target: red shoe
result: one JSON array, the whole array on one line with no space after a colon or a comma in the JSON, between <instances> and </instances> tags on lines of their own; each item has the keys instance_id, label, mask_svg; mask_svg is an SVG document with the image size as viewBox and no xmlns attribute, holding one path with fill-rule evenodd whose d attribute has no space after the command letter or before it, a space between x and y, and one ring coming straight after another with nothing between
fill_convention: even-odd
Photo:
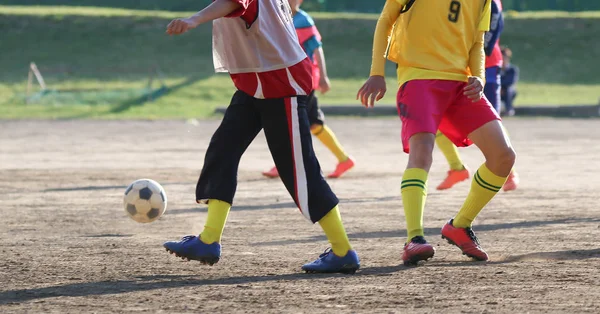
<instances>
[{"instance_id":1,"label":"red shoe","mask_svg":"<svg viewBox=\"0 0 600 314\"><path fill-rule=\"evenodd\" d=\"M465 166L463 170L450 170L447 172L447 176L444 180L437 188L437 190L444 190L452 188L455 185L470 178L470 174L469 169Z\"/></svg>"},{"instance_id":2,"label":"red shoe","mask_svg":"<svg viewBox=\"0 0 600 314\"><path fill-rule=\"evenodd\" d=\"M507 179L507 180L503 186L503 190L506 192L516 190L518 185L520 181L519 177L516 172L512 171L509 175Z\"/></svg>"},{"instance_id":3,"label":"red shoe","mask_svg":"<svg viewBox=\"0 0 600 314\"><path fill-rule=\"evenodd\" d=\"M421 236L417 236L412 238L410 242L405 244L403 251L402 259L405 266L415 266L420 261L425 261L433 257L435 253L435 248L431 245Z\"/></svg>"},{"instance_id":4,"label":"red shoe","mask_svg":"<svg viewBox=\"0 0 600 314\"><path fill-rule=\"evenodd\" d=\"M328 175L328 178L338 178L348 171L353 168L355 164L353 159L351 158L353 157L347 157L349 158L345 161L338 163L338 164L334 172Z\"/></svg>"},{"instance_id":5,"label":"red shoe","mask_svg":"<svg viewBox=\"0 0 600 314\"><path fill-rule=\"evenodd\" d=\"M471 228L457 228L452 225L453 220L448 221L441 230L442 238L447 240L449 243L458 247L462 250L463 254L479 261L487 261L489 257L485 251L481 248L477 238Z\"/></svg>"},{"instance_id":6,"label":"red shoe","mask_svg":"<svg viewBox=\"0 0 600 314\"><path fill-rule=\"evenodd\" d=\"M270 178L275 178L279 177L279 175L278 171L276 167L274 167L268 171L262 173L263 175L264 176Z\"/></svg>"}]
</instances>

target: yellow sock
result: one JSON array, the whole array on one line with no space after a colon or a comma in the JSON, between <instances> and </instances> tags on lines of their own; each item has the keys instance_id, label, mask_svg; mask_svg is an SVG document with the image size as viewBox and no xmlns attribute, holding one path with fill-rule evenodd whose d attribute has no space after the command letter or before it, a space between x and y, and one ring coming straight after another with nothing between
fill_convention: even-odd
<instances>
[{"instance_id":1,"label":"yellow sock","mask_svg":"<svg viewBox=\"0 0 600 314\"><path fill-rule=\"evenodd\" d=\"M448 139L445 135L438 131L436 137L436 143L441 152L443 153L449 164L451 170L464 170L464 165L459 155L458 150L454 143Z\"/></svg>"},{"instance_id":2,"label":"yellow sock","mask_svg":"<svg viewBox=\"0 0 600 314\"><path fill-rule=\"evenodd\" d=\"M336 137L332 130L328 127L324 125L319 125L310 129L312 134L316 136L335 156L339 162L343 162L347 160L348 156L339 142Z\"/></svg>"},{"instance_id":3,"label":"yellow sock","mask_svg":"<svg viewBox=\"0 0 600 314\"><path fill-rule=\"evenodd\" d=\"M200 236L202 242L207 244L211 244L215 242L220 242L223 231L231 206L229 203L222 201L214 199L210 199L208 203L208 213L204 228Z\"/></svg>"},{"instance_id":4,"label":"yellow sock","mask_svg":"<svg viewBox=\"0 0 600 314\"><path fill-rule=\"evenodd\" d=\"M428 174L424 169L416 168L409 168L411 169L406 169L403 175L401 188L402 200L406 219L407 233L407 242L410 242L411 239L416 236L424 236L423 225L423 214L427 193L427 180Z\"/></svg>"},{"instance_id":5,"label":"yellow sock","mask_svg":"<svg viewBox=\"0 0 600 314\"><path fill-rule=\"evenodd\" d=\"M458 228L464 228L471 227L473 221L484 207L497 193L502 187L506 180L506 177L501 177L494 174L483 164L477 171L473 177L470 191L461 209L454 219L453 225Z\"/></svg>"},{"instance_id":6,"label":"yellow sock","mask_svg":"<svg viewBox=\"0 0 600 314\"><path fill-rule=\"evenodd\" d=\"M342 257L346 255L348 251L352 249L349 240L342 222L341 217L338 206L335 206L331 211L318 221L331 245L333 253L338 256Z\"/></svg>"}]
</instances>

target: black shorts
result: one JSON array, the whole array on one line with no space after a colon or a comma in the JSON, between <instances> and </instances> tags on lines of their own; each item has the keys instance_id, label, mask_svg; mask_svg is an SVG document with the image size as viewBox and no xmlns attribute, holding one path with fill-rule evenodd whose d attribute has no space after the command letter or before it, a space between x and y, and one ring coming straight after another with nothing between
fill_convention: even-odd
<instances>
[{"instance_id":1,"label":"black shorts","mask_svg":"<svg viewBox=\"0 0 600 314\"><path fill-rule=\"evenodd\" d=\"M204 159L204 164L196 188L196 202L203 203L210 199L217 199L232 204L237 185L237 175L239 163L243 154L259 132L263 129L270 151L283 183L303 215L313 222L317 222L338 204L338 200L323 177L319 163L313 150L312 139L306 105L308 97L302 96L274 99L258 99L238 90L234 95L220 125L212 137Z\"/></svg>"},{"instance_id":2,"label":"black shorts","mask_svg":"<svg viewBox=\"0 0 600 314\"><path fill-rule=\"evenodd\" d=\"M324 114L318 105L318 98L316 95L314 89L309 95L307 101L307 110L308 114L309 122L311 126L316 124L319 125L324 125L324 121L325 119Z\"/></svg>"}]
</instances>

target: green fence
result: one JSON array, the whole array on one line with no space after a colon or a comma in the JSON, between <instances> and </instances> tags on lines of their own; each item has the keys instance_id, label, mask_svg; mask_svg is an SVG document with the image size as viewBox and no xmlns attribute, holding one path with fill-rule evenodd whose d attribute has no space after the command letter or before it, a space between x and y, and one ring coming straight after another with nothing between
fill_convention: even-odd
<instances>
[{"instance_id":1,"label":"green fence","mask_svg":"<svg viewBox=\"0 0 600 314\"><path fill-rule=\"evenodd\" d=\"M113 7L136 9L146 9L151 10L156 9L176 11L189 11L198 10L212 0L2 0L0 4L13 5L67 5L90 6ZM600 10L600 0L503 0L504 10L552 10L573 11ZM360 12L379 12L386 0L304 0L304 9L312 11L322 11L339 12L343 11Z\"/></svg>"}]
</instances>

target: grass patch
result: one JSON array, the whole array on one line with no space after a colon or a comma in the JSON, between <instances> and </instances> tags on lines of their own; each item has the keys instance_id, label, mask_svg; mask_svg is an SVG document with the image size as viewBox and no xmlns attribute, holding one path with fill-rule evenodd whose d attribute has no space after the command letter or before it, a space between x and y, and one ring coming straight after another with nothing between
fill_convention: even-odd
<instances>
[{"instance_id":1,"label":"grass patch","mask_svg":"<svg viewBox=\"0 0 600 314\"><path fill-rule=\"evenodd\" d=\"M173 18L187 15L192 12L177 12L60 6L0 6L0 30L2 34L3 56L0 60L0 118L181 118L209 116L215 107L226 105L233 91L232 83L226 75L213 75L209 26L203 26L181 37L164 36L165 25ZM514 53L514 63L521 67L521 80L517 105L572 105L597 103L600 93L600 78L597 73L600 45L596 45L596 34L600 33L600 12L569 13L559 12L514 13L509 11L502 43L510 46ZM368 74L370 64L372 35L378 15L358 14L316 13L314 16L324 38L329 71L333 81L333 91L320 98L324 105L358 104L355 98L356 92ZM25 104L22 97L25 91L28 63L34 60L43 71L50 89L102 89L96 94L69 94L45 98L38 104ZM161 68L169 89L162 97L152 102L145 102L140 97L147 80L147 71L156 64ZM389 93L381 103L390 105L394 103L395 91L394 69L391 64L388 69Z\"/></svg>"}]
</instances>

